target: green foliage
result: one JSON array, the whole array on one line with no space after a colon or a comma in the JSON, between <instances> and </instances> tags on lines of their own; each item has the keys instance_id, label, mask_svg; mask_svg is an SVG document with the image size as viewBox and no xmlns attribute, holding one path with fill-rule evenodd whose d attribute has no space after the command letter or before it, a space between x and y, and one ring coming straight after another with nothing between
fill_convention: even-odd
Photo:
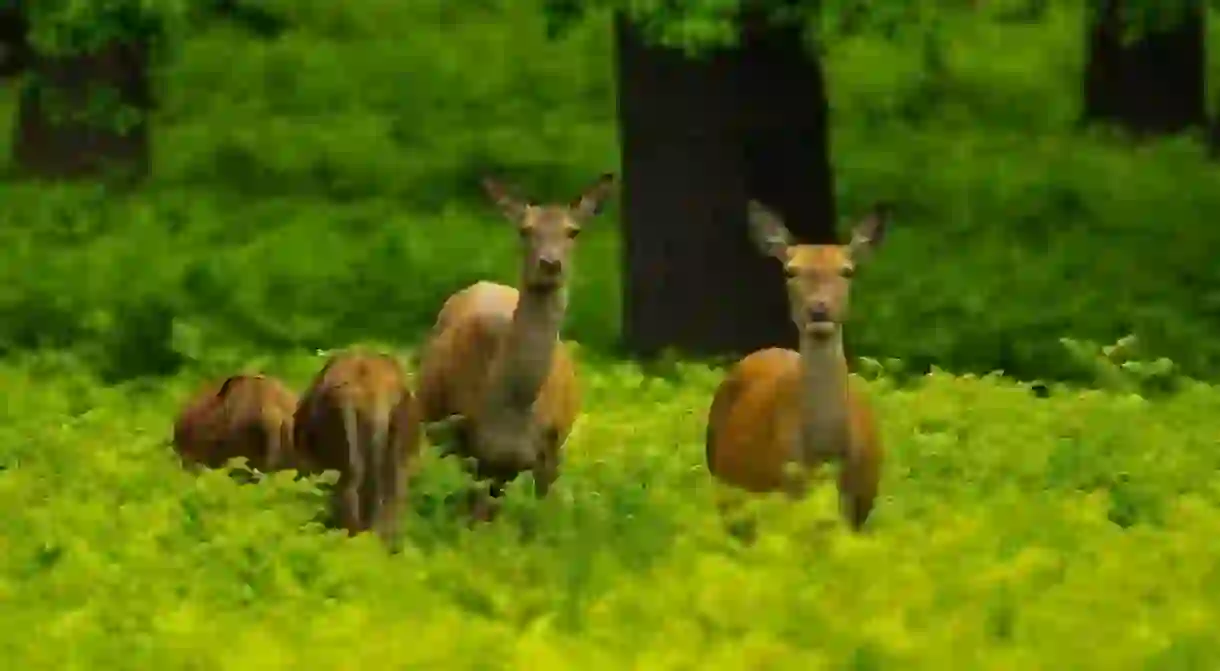
<instances>
[{"instance_id":1,"label":"green foliage","mask_svg":"<svg viewBox=\"0 0 1220 671\"><path fill-rule=\"evenodd\" d=\"M1170 29L1183 20L1193 11L1197 11L1207 3L1196 0L1160 0L1153 2L1146 0L1133 1L1128 0L1119 6L1119 14L1132 39L1142 34ZM1102 5L1097 0L1093 0L1091 9L1096 13Z\"/></svg>"},{"instance_id":2,"label":"green foliage","mask_svg":"<svg viewBox=\"0 0 1220 671\"><path fill-rule=\"evenodd\" d=\"M640 27L647 38L659 44L683 48L692 54L711 48L731 46L736 44L738 37L736 18L740 10L741 0L706 0L695 3L675 3L664 0L633 0L619 5Z\"/></svg>"},{"instance_id":3,"label":"green foliage","mask_svg":"<svg viewBox=\"0 0 1220 671\"><path fill-rule=\"evenodd\" d=\"M91 51L109 42L136 39L157 42L187 21L191 0L112 0L105 2L89 0L38 0L24 3L30 27L31 43L39 52L61 54Z\"/></svg>"},{"instance_id":4,"label":"green foliage","mask_svg":"<svg viewBox=\"0 0 1220 671\"><path fill-rule=\"evenodd\" d=\"M681 48L692 54L737 44L738 18L744 8L760 12L772 20L805 22L820 42L830 43L843 35L864 33L892 38L897 33L925 33L936 30L940 22L965 18L977 22L1010 22L1040 18L1048 11L1046 0L914 0L866 3L851 0L702 0L677 3L667 0L595 0L587 3L568 0L541 0L549 38L556 36L589 17L609 11L623 11L641 26L648 38L658 43ZM384 7L368 0L344 10L312 0L298 2L282 0L118 0L103 2L75 0L42 0L28 4L34 46L48 53L61 53L88 50L116 39L148 39L159 42L181 38L184 28L221 15L263 37L277 36L298 17L329 17L352 21L358 13L366 16L354 22L376 21ZM1125 0L1120 11L1133 37L1143 31L1163 29L1180 21L1198 0ZM1062 9L1087 6L1096 12L1097 0L1083 2L1056 3Z\"/></svg>"},{"instance_id":5,"label":"green foliage","mask_svg":"<svg viewBox=\"0 0 1220 671\"><path fill-rule=\"evenodd\" d=\"M257 35L268 37L276 35L285 27L286 15L312 3L275 0L17 0L23 3L30 30L30 42L40 53L62 55L91 51L113 42L140 41L156 47L161 57L172 56L174 45L186 35L188 30L213 23L218 18L227 19Z\"/></svg>"},{"instance_id":6,"label":"green foliage","mask_svg":"<svg viewBox=\"0 0 1220 671\"><path fill-rule=\"evenodd\" d=\"M457 23L451 7L439 1L381 5L363 13L321 1L301 3L284 16L293 28L274 41L257 41L222 22L186 40L160 77L164 96L154 123L157 152L154 185L142 195L119 197L96 187L0 186L7 213L0 242L0 352L41 346L71 347L110 379L165 372L219 350L237 358L294 347L316 349L363 337L410 345L426 327L448 292L482 278L512 281L517 263L514 237L476 187L481 174L498 173L539 198L567 200L593 176L618 167L608 15L601 14L552 42L537 4L489 1ZM1182 138L1136 150L1075 130L1081 58L1079 12L1053 8L1037 23L941 21L944 38L930 44L921 34L843 37L828 52L834 159L841 210L850 217L878 198L898 203L896 225L883 250L858 278L849 346L856 356L901 359L915 376L930 368L1095 384L1093 365L1068 353L1059 338L1106 343L1134 333L1145 359L1170 358L1191 378L1220 378L1220 277L1208 251L1220 244L1208 213L1220 209L1220 176L1195 145ZM620 246L614 206L582 236L568 332L593 351L605 353L618 341Z\"/></svg>"},{"instance_id":7,"label":"green foliage","mask_svg":"<svg viewBox=\"0 0 1220 671\"><path fill-rule=\"evenodd\" d=\"M491 0L477 3L279 0L259 5L288 30L274 40L252 41L241 26L205 20L161 67L154 185L136 196L89 186L4 185L0 246L0 484L0 656L22 668L593 668L1070 668L1208 669L1220 661L1216 525L1220 522L1220 390L1187 377L1220 377L1220 277L1213 261L1218 174L1186 138L1135 150L1073 130L1080 68L1080 8L984 1L1003 22L939 12L906 31L896 2L892 33L844 30L827 48L838 194L849 215L882 197L900 205L894 233L858 280L849 335L889 453L879 506L864 536L838 529L832 492L822 489L805 507L759 501L760 542L743 548L724 535L702 460L705 412L721 372L673 360L642 369L605 360L618 335L620 246L613 207L582 236L567 334L576 340L587 401L553 497L538 503L514 488L500 523L470 532L449 511L461 478L454 465L429 455L412 493L405 551L390 557L370 538L347 539L318 525L324 486L280 476L246 487L221 473L187 476L165 445L174 413L205 377L261 369L302 387L321 362L306 351L372 338L400 347L414 343L448 293L476 279L513 280L517 251L511 230L476 192L477 176L495 171L542 199L567 199L592 176L617 166L608 9L598 4L557 41L537 3ZM121 5L45 2L42 30ZM155 14L185 30L198 6L144 3ZM924 371L932 367L981 373L998 369L1033 382Z\"/></svg>"},{"instance_id":8,"label":"green foliage","mask_svg":"<svg viewBox=\"0 0 1220 671\"><path fill-rule=\"evenodd\" d=\"M896 0L888 2L862 2L856 0L700 0L681 2L666 0L599 0L579 3L572 0L546 0L543 5L555 34L578 23L590 9L622 11L640 26L647 38L656 43L682 49L691 55L736 45L739 38L740 19L745 11L773 22L805 24L812 38L824 48L844 37L866 35L874 38L893 39L901 35L924 35L940 31L944 23L971 22L978 25L1026 23L1045 18L1051 6L1046 0ZM1124 0L1124 17L1129 27L1135 31L1172 25L1183 17L1190 0L1176 0L1170 3L1139 0ZM1055 3L1055 11L1079 13L1090 5L1083 0Z\"/></svg>"},{"instance_id":9,"label":"green foliage","mask_svg":"<svg viewBox=\"0 0 1220 671\"><path fill-rule=\"evenodd\" d=\"M372 538L345 539L314 521L324 505L320 486L279 475L256 486L239 486L219 471L194 478L181 471L164 442L175 410L202 380L186 374L156 385L100 386L81 364L61 354L26 357L0 365L7 402L0 407L0 595L0 645L6 660L23 668L416 668L429 669L694 668L1208 668L1220 660L1215 527L1220 521L1219 389L1192 382L1154 402L1126 394L1056 389L1044 400L1001 378L933 374L899 389L886 375L865 384L876 407L889 456L879 504L866 535L852 536L837 525L832 490L819 490L805 507L759 501L760 539L744 548L723 533L702 459L705 412L718 372L681 364L673 381L643 377L634 366L580 362L588 403L568 446L567 466L551 498L541 504L514 486L500 522L471 531L443 503L460 487L456 466L429 455L413 488L403 553L389 557ZM319 356L295 355L227 365L276 373L299 388L321 364Z\"/></svg>"}]
</instances>

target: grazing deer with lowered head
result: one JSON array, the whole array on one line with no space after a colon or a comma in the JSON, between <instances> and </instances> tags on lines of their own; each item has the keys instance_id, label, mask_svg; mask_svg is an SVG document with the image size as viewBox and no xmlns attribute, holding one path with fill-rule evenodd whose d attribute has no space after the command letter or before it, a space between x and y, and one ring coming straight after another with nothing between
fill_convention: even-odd
<instances>
[{"instance_id":1,"label":"grazing deer with lowered head","mask_svg":"<svg viewBox=\"0 0 1220 671\"><path fill-rule=\"evenodd\" d=\"M799 332L799 352L780 348L761 349L738 361L715 391L706 431L706 457L710 471L719 481L749 492L785 491L795 499L805 495L811 472L830 461L841 465L838 482L841 510L853 528L859 529L870 515L877 493L883 457L868 399L850 385L843 345L843 326L847 318L851 277L881 241L888 221L888 207L879 204L855 229L848 245L812 245L796 244L776 213L751 200L748 215L751 238L761 252L778 260L786 273L790 315Z\"/></svg>"},{"instance_id":2,"label":"grazing deer with lowered head","mask_svg":"<svg viewBox=\"0 0 1220 671\"><path fill-rule=\"evenodd\" d=\"M302 396L295 415L295 439L297 448L316 470L336 470L340 475L335 494L335 510L339 522L351 535L372 529L389 545L398 535L399 515L405 500L409 477L415 465L420 443L420 417L403 368L393 356L378 353L344 352L330 356Z\"/></svg>"},{"instance_id":3,"label":"grazing deer with lowered head","mask_svg":"<svg viewBox=\"0 0 1220 671\"><path fill-rule=\"evenodd\" d=\"M581 399L572 357L559 336L567 305L567 288L574 242L585 223L597 214L613 189L614 175L605 173L570 204L537 204L515 198L496 180L484 180L485 191L519 232L524 259L518 288L482 280L450 296L442 307L419 363L419 395L432 442L449 442L450 451L469 460L476 480L490 480L490 497L479 495L473 512L476 518L488 520L504 485L526 470L534 475L536 496L545 497L559 473L562 448L578 413Z\"/></svg>"},{"instance_id":4,"label":"grazing deer with lowered head","mask_svg":"<svg viewBox=\"0 0 1220 671\"><path fill-rule=\"evenodd\" d=\"M189 468L220 468L231 458L246 457L249 466L263 472L295 467L292 433L292 421L297 399L296 395L275 378L263 375L238 374L208 385L187 403L175 422L172 441L175 451Z\"/></svg>"}]
</instances>

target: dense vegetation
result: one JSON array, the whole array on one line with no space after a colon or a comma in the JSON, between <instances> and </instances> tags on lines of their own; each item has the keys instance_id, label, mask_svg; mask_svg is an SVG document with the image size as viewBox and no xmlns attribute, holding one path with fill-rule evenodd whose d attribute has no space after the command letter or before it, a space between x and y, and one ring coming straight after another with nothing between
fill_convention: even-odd
<instances>
[{"instance_id":1,"label":"dense vegetation","mask_svg":"<svg viewBox=\"0 0 1220 671\"><path fill-rule=\"evenodd\" d=\"M0 299L0 347L103 343L102 363L125 375L172 365L183 352L170 334L196 333L212 352L232 341L255 348L322 347L361 337L410 342L446 293L479 276L511 277L514 241L481 200L476 177L490 170L505 174L541 197L566 198L593 175L617 166L610 36L605 15L575 27L560 41L546 41L543 16L530 4L489 4L458 24L444 6L424 3L372 13L303 2L296 29L273 41L257 41L223 23L184 42L158 74L163 99L156 120L156 185L136 198L116 198L92 188L7 187ZM858 354L983 373L999 369L1024 378L1083 378L1057 342L1063 335L1109 343L1134 332L1153 355L1170 357L1191 375L1210 377L1220 371L1220 345L1207 336L1217 327L1220 280L1210 255L1217 229L1205 223L1217 203L1216 172L1191 142L1170 141L1136 150L1082 136L1073 125L1079 103L1080 17L1065 11L1038 25L949 24L936 33L842 40L829 54L834 158L842 210L849 215L882 196L900 203L900 216L884 256L859 280L851 344ZM618 250L611 222L585 238L569 333L586 345L611 346L618 328Z\"/></svg>"},{"instance_id":2,"label":"dense vegetation","mask_svg":"<svg viewBox=\"0 0 1220 671\"><path fill-rule=\"evenodd\" d=\"M1203 668L1217 659L1220 390L1183 379L1220 377L1220 272L1211 251L1220 247L1220 173L1188 138L1135 146L1078 129L1081 17L1056 9L1038 25L943 22L932 31L842 38L829 50L834 160L843 212L850 214L885 196L901 207L891 238L857 283L850 343L868 377L891 456L870 535L829 533L819 521L834 518L828 491L803 511L770 510L769 535L745 550L721 534L701 465L703 413L719 374L703 366L676 363L659 378L612 359L618 325L618 245L613 208L582 237L568 334L579 343L588 397L558 494L541 506L514 496L504 523L469 534L436 504L454 486L455 470L434 462L415 491L409 549L389 557L370 539L349 541L311 526L319 498L306 482L240 488L218 473L194 479L179 471L163 444L175 407L204 376L257 367L302 385L318 363L309 351L370 339L409 349L448 292L478 278L513 280L515 237L476 191L479 175L497 171L543 198L566 198L593 175L618 166L608 16L596 13L553 42L535 2L495 0L472 4L321 1L296 3L288 33L263 42L224 22L193 32L159 67L154 181L137 193L13 182L0 187L5 216L0 232L0 386L0 497L3 501L0 650L27 668L348 668L377 664L418 668L997 668ZM997 377L918 375L931 364L960 375L1002 370L1018 378L1100 387L1102 391L1031 387ZM1139 340L1104 354L1086 341L1109 343L1133 333Z\"/></svg>"},{"instance_id":3,"label":"dense vegetation","mask_svg":"<svg viewBox=\"0 0 1220 671\"><path fill-rule=\"evenodd\" d=\"M9 512L0 524L2 592L0 650L26 668L362 668L367 665L436 669L548 668L647 669L969 668L1206 669L1217 659L1216 524L1220 508L1220 455L1214 449L1220 393L1200 384L1160 402L1098 392L1054 394L1046 401L1007 381L934 375L906 390L884 380L869 384L891 453L880 504L866 536L836 533L833 490L823 490L801 511L763 502L769 521L755 546L743 549L722 532L701 463L704 410L717 373L684 365L675 381L645 378L629 366L585 366L590 408L569 444L568 470L543 506L514 491L501 521L472 533L447 515L439 500L456 487L457 468L432 460L413 493L407 547L389 557L371 535L351 541L313 525L319 498L286 480L243 488L216 472L193 481L160 445L177 401L199 383L188 375L154 388L104 388L63 359L44 358L0 367L0 381L11 396L0 416L0 501ZM264 361L264 368L302 385L318 363L313 356Z\"/></svg>"}]
</instances>

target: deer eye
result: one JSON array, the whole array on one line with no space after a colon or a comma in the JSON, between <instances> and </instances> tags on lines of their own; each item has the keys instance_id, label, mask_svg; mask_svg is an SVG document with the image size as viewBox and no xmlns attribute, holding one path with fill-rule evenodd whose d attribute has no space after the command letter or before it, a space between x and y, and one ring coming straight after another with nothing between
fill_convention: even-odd
<instances>
[{"instance_id":1,"label":"deer eye","mask_svg":"<svg viewBox=\"0 0 1220 671\"><path fill-rule=\"evenodd\" d=\"M571 227L566 229L566 234L569 239L573 239L577 238L581 231L580 227Z\"/></svg>"},{"instance_id":2,"label":"deer eye","mask_svg":"<svg viewBox=\"0 0 1220 671\"><path fill-rule=\"evenodd\" d=\"M799 269L791 266L785 266L784 271L785 275L789 278L796 278L799 274Z\"/></svg>"},{"instance_id":3,"label":"deer eye","mask_svg":"<svg viewBox=\"0 0 1220 671\"><path fill-rule=\"evenodd\" d=\"M840 275L845 278L850 278L854 276L855 272L855 268L852 266L845 266L840 269Z\"/></svg>"}]
</instances>

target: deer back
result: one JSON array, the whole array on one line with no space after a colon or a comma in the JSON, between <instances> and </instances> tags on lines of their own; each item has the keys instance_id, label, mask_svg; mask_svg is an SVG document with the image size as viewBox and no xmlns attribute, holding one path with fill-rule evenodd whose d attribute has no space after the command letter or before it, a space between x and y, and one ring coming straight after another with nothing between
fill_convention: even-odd
<instances>
[{"instance_id":1,"label":"deer back","mask_svg":"<svg viewBox=\"0 0 1220 671\"><path fill-rule=\"evenodd\" d=\"M285 446L283 437L291 434L293 411L297 402L296 395L277 379L263 375L234 375L220 381L208 384L189 401L175 422L173 442L176 450L184 460L212 468L222 467L230 458L245 457L251 466L264 471L268 469L267 459L272 441L279 441L281 466L286 465L293 449L291 442Z\"/></svg>"},{"instance_id":2,"label":"deer back","mask_svg":"<svg viewBox=\"0 0 1220 671\"><path fill-rule=\"evenodd\" d=\"M433 422L457 413L471 418L477 410L499 351L504 345L519 295L515 288L488 282L479 282L449 296L441 309L429 340L421 355L418 373L418 394L424 421Z\"/></svg>"},{"instance_id":3,"label":"deer back","mask_svg":"<svg viewBox=\"0 0 1220 671\"><path fill-rule=\"evenodd\" d=\"M345 469L347 461L347 441L342 421L343 410L350 407L365 424L390 422L396 415L395 408L405 401L411 403L411 393L405 371L396 359L387 355L345 351L330 357L302 395L294 416L294 440L298 448L317 469ZM418 413L403 415L412 421L418 421Z\"/></svg>"},{"instance_id":4,"label":"deer back","mask_svg":"<svg viewBox=\"0 0 1220 671\"><path fill-rule=\"evenodd\" d=\"M450 296L438 316L431 339L421 356L419 374L419 395L424 421L436 421L455 414L473 418L478 414L490 380L495 375L499 355L505 346L519 294L515 288L488 282L479 282ZM556 427L565 440L578 412L581 400L574 362L569 346L558 340L546 379L535 407L536 416L543 424Z\"/></svg>"},{"instance_id":5,"label":"deer back","mask_svg":"<svg viewBox=\"0 0 1220 671\"><path fill-rule=\"evenodd\" d=\"M791 350L773 348L752 353L732 367L715 392L709 415L706 438L706 456L709 469L715 477L729 484L754 492L775 491L782 487L785 464L796 455L795 443L799 428L798 388L800 375L798 354Z\"/></svg>"}]
</instances>

